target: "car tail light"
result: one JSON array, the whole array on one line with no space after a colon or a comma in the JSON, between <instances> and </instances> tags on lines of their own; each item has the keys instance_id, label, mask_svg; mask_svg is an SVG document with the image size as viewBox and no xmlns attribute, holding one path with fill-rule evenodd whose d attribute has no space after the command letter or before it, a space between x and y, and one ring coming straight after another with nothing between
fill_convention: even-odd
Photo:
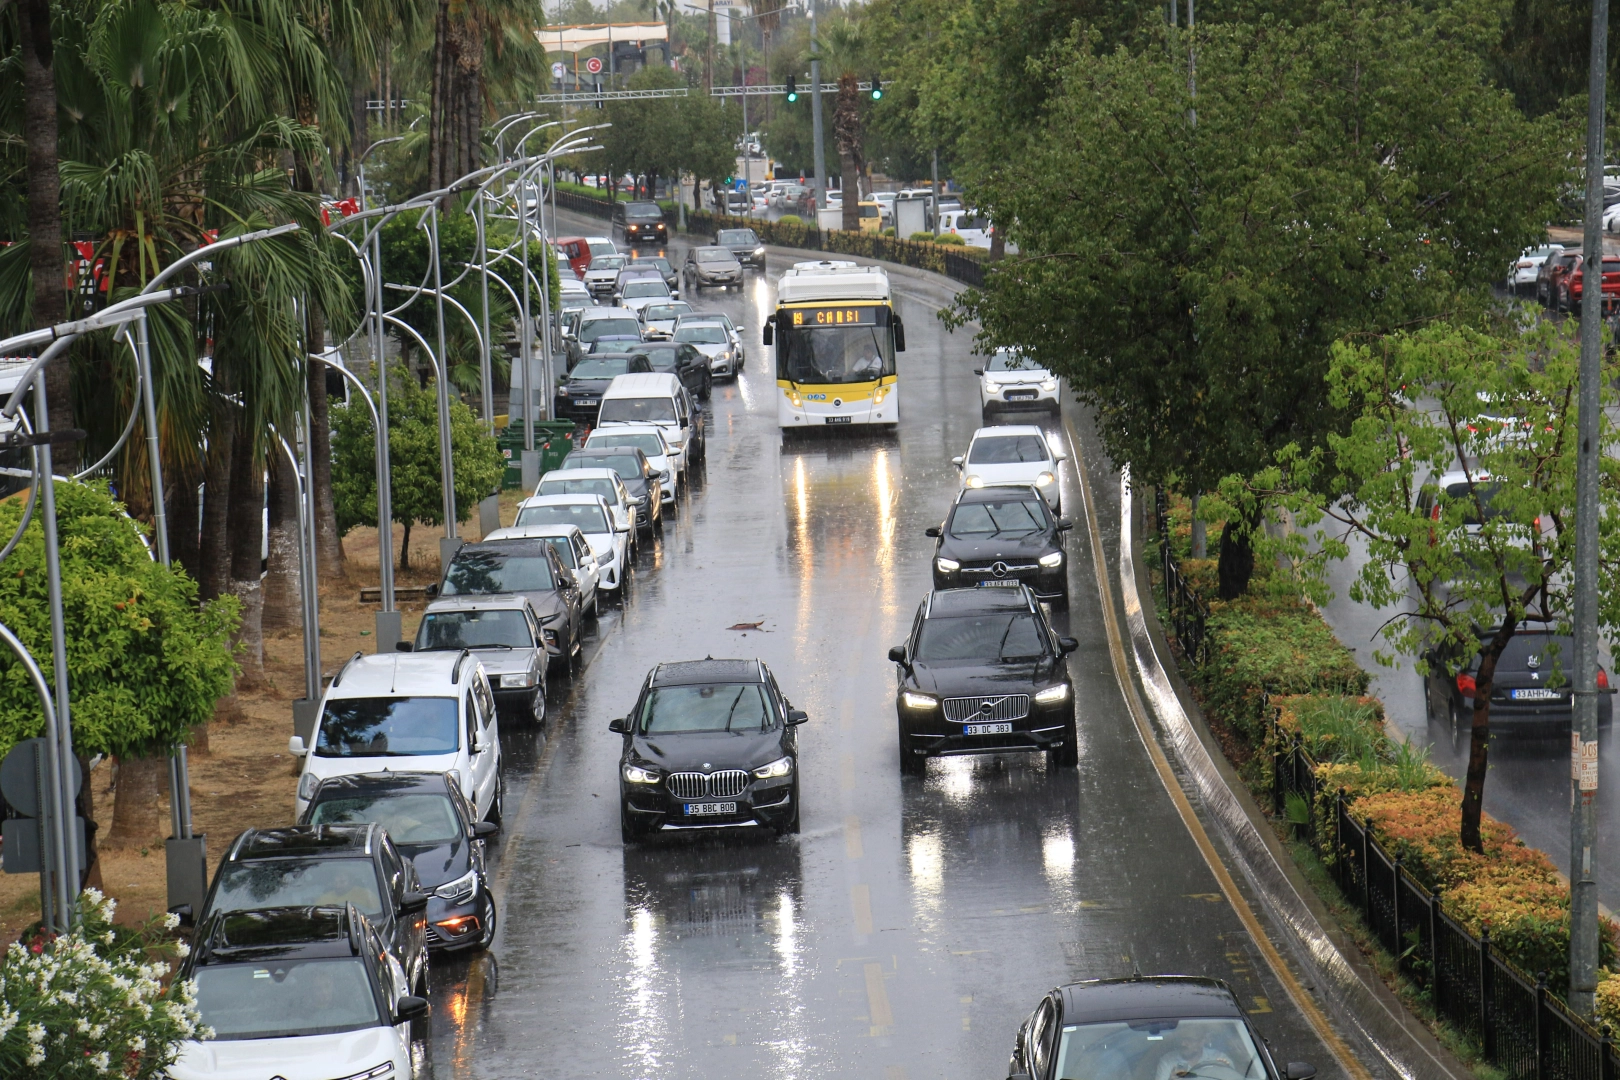
<instances>
[{"instance_id":1,"label":"car tail light","mask_svg":"<svg viewBox=\"0 0 1620 1080\"><path fill-rule=\"evenodd\" d=\"M1456 678L1457 687L1459 691L1463 696L1470 697L1474 696L1476 692L1476 681L1473 675L1465 673L1460 673Z\"/></svg>"},{"instance_id":2,"label":"car tail light","mask_svg":"<svg viewBox=\"0 0 1620 1080\"><path fill-rule=\"evenodd\" d=\"M1609 688L1609 680L1606 671L1600 667L1597 673L1597 688L1605 690Z\"/></svg>"}]
</instances>

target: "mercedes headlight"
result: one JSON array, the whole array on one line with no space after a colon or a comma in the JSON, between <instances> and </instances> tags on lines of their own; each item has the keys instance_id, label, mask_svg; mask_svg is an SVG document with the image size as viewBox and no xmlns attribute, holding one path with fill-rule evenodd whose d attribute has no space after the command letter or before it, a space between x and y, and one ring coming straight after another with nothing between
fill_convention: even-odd
<instances>
[{"instance_id":1,"label":"mercedes headlight","mask_svg":"<svg viewBox=\"0 0 1620 1080\"><path fill-rule=\"evenodd\" d=\"M646 784L657 784L660 778L658 772L632 765L624 765L623 772L625 780L631 783Z\"/></svg>"},{"instance_id":2,"label":"mercedes headlight","mask_svg":"<svg viewBox=\"0 0 1620 1080\"><path fill-rule=\"evenodd\" d=\"M936 569L942 573L949 573L957 571L961 566L958 561L942 557L937 557L935 561Z\"/></svg>"},{"instance_id":3,"label":"mercedes headlight","mask_svg":"<svg viewBox=\"0 0 1620 1080\"><path fill-rule=\"evenodd\" d=\"M793 768L793 759L785 756L751 771L754 777L760 779L767 779L783 777L789 775Z\"/></svg>"},{"instance_id":4,"label":"mercedes headlight","mask_svg":"<svg viewBox=\"0 0 1620 1080\"><path fill-rule=\"evenodd\" d=\"M503 689L517 689L533 687L536 682L534 674L530 672L503 674L500 678L500 684Z\"/></svg>"},{"instance_id":5,"label":"mercedes headlight","mask_svg":"<svg viewBox=\"0 0 1620 1080\"><path fill-rule=\"evenodd\" d=\"M298 787L299 798L307 802L315 796L318 786L318 781L314 774L306 771L301 777Z\"/></svg>"},{"instance_id":6,"label":"mercedes headlight","mask_svg":"<svg viewBox=\"0 0 1620 1080\"><path fill-rule=\"evenodd\" d=\"M1049 486L1054 483L1056 478L1052 472L1042 472L1035 480L1036 485L1042 487Z\"/></svg>"},{"instance_id":7,"label":"mercedes headlight","mask_svg":"<svg viewBox=\"0 0 1620 1080\"><path fill-rule=\"evenodd\" d=\"M437 896L451 903L460 904L468 902L475 896L477 889L477 871L470 871L464 875L452 881L438 887L434 892Z\"/></svg>"},{"instance_id":8,"label":"mercedes headlight","mask_svg":"<svg viewBox=\"0 0 1620 1080\"><path fill-rule=\"evenodd\" d=\"M1044 705L1060 703L1068 699L1071 687L1066 682L1042 689L1033 696L1036 703Z\"/></svg>"},{"instance_id":9,"label":"mercedes headlight","mask_svg":"<svg viewBox=\"0 0 1620 1080\"><path fill-rule=\"evenodd\" d=\"M903 704L908 708L916 710L930 710L937 707L938 701L934 696L905 690L902 695Z\"/></svg>"},{"instance_id":10,"label":"mercedes headlight","mask_svg":"<svg viewBox=\"0 0 1620 1080\"><path fill-rule=\"evenodd\" d=\"M1046 568L1055 568L1062 565L1063 559L1063 552L1056 551L1051 553L1041 556L1039 560L1039 565Z\"/></svg>"},{"instance_id":11,"label":"mercedes headlight","mask_svg":"<svg viewBox=\"0 0 1620 1080\"><path fill-rule=\"evenodd\" d=\"M967 487L974 488L982 488L984 485L983 478L976 474L970 474L965 477L965 483Z\"/></svg>"}]
</instances>

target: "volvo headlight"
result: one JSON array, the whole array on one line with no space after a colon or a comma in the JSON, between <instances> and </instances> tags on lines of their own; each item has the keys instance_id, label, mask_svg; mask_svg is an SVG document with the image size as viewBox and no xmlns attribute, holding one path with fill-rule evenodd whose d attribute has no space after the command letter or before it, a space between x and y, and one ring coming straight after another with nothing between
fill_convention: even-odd
<instances>
[{"instance_id":1,"label":"volvo headlight","mask_svg":"<svg viewBox=\"0 0 1620 1080\"><path fill-rule=\"evenodd\" d=\"M983 488L983 478L976 474L970 474L965 477L965 483L968 488Z\"/></svg>"},{"instance_id":2,"label":"volvo headlight","mask_svg":"<svg viewBox=\"0 0 1620 1080\"><path fill-rule=\"evenodd\" d=\"M1055 392L1058 387L1058 380L1054 377L1042 380L1040 386L1043 391L1050 392Z\"/></svg>"},{"instance_id":3,"label":"volvo headlight","mask_svg":"<svg viewBox=\"0 0 1620 1080\"><path fill-rule=\"evenodd\" d=\"M938 701L934 696L906 690L902 695L902 701L907 708L918 710L930 710L937 707Z\"/></svg>"},{"instance_id":4,"label":"volvo headlight","mask_svg":"<svg viewBox=\"0 0 1620 1080\"><path fill-rule=\"evenodd\" d=\"M793 766L792 758L785 756L751 771L754 777L760 779L767 779L783 777L788 775L792 772Z\"/></svg>"},{"instance_id":5,"label":"volvo headlight","mask_svg":"<svg viewBox=\"0 0 1620 1080\"><path fill-rule=\"evenodd\" d=\"M501 687L506 689L523 688L529 688L534 686L536 682L534 674L530 672L502 674L500 683Z\"/></svg>"},{"instance_id":6,"label":"volvo headlight","mask_svg":"<svg viewBox=\"0 0 1620 1080\"><path fill-rule=\"evenodd\" d=\"M299 798L307 802L313 798L318 788L318 781L314 774L306 771L301 777L298 787Z\"/></svg>"},{"instance_id":7,"label":"volvo headlight","mask_svg":"<svg viewBox=\"0 0 1620 1080\"><path fill-rule=\"evenodd\" d=\"M1050 472L1043 472L1036 478L1035 485L1042 487L1049 486L1055 482L1055 476Z\"/></svg>"},{"instance_id":8,"label":"volvo headlight","mask_svg":"<svg viewBox=\"0 0 1620 1080\"><path fill-rule=\"evenodd\" d=\"M452 881L440 886L434 891L437 896L449 902L457 904L465 903L473 898L477 890L477 871L469 871L468 873Z\"/></svg>"},{"instance_id":9,"label":"volvo headlight","mask_svg":"<svg viewBox=\"0 0 1620 1080\"><path fill-rule=\"evenodd\" d=\"M1040 566L1047 568L1054 568L1062 565L1063 559L1063 553L1060 551L1056 551L1042 556L1038 559Z\"/></svg>"},{"instance_id":10,"label":"volvo headlight","mask_svg":"<svg viewBox=\"0 0 1620 1080\"><path fill-rule=\"evenodd\" d=\"M942 557L937 557L935 561L936 569L942 573L949 573L957 571L961 566L958 561Z\"/></svg>"},{"instance_id":11,"label":"volvo headlight","mask_svg":"<svg viewBox=\"0 0 1620 1080\"><path fill-rule=\"evenodd\" d=\"M1046 705L1060 703L1068 699L1071 687L1066 682L1043 689L1034 695L1034 699L1037 704Z\"/></svg>"},{"instance_id":12,"label":"volvo headlight","mask_svg":"<svg viewBox=\"0 0 1620 1080\"><path fill-rule=\"evenodd\" d=\"M624 778L630 783L647 784L655 784L659 782L660 777L657 771L645 769L634 765L625 765L623 769Z\"/></svg>"}]
</instances>

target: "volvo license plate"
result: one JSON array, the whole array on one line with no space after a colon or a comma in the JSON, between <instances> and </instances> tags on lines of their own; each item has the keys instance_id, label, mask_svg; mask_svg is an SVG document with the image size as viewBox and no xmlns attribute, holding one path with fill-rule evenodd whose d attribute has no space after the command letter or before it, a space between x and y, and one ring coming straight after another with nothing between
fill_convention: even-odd
<instances>
[{"instance_id":1,"label":"volvo license plate","mask_svg":"<svg viewBox=\"0 0 1620 1080\"><path fill-rule=\"evenodd\" d=\"M1562 696L1559 690L1548 688L1520 688L1511 690L1511 698L1518 701L1531 700L1535 701L1548 700L1558 700Z\"/></svg>"},{"instance_id":2,"label":"volvo license plate","mask_svg":"<svg viewBox=\"0 0 1620 1080\"><path fill-rule=\"evenodd\" d=\"M737 802L709 802L707 803L691 803L685 804L685 811L688 816L719 816L735 814L737 810Z\"/></svg>"},{"instance_id":3,"label":"volvo license plate","mask_svg":"<svg viewBox=\"0 0 1620 1080\"><path fill-rule=\"evenodd\" d=\"M963 734L968 736L979 735L1003 734L1012 732L1012 724L1008 722L965 723Z\"/></svg>"},{"instance_id":4,"label":"volvo license plate","mask_svg":"<svg viewBox=\"0 0 1620 1080\"><path fill-rule=\"evenodd\" d=\"M983 580L978 583L980 587L1018 587L1023 583L1017 579L994 579L992 580Z\"/></svg>"},{"instance_id":5,"label":"volvo license plate","mask_svg":"<svg viewBox=\"0 0 1620 1080\"><path fill-rule=\"evenodd\" d=\"M852 423L852 417L848 415L842 415L838 416L828 416L824 419L826 424L848 424Z\"/></svg>"}]
</instances>

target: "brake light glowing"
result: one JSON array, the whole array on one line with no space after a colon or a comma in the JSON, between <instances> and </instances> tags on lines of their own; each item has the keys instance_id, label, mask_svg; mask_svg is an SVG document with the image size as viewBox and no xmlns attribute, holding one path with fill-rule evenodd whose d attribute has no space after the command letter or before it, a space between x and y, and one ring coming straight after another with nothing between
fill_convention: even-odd
<instances>
[{"instance_id":1,"label":"brake light glowing","mask_svg":"<svg viewBox=\"0 0 1620 1080\"><path fill-rule=\"evenodd\" d=\"M1609 688L1609 680L1606 671L1600 667L1597 674L1597 687L1605 690Z\"/></svg>"},{"instance_id":2,"label":"brake light glowing","mask_svg":"<svg viewBox=\"0 0 1620 1080\"><path fill-rule=\"evenodd\" d=\"M1473 675L1465 673L1460 673L1456 678L1456 682L1459 692L1466 697L1472 697L1476 692L1476 681Z\"/></svg>"}]
</instances>

